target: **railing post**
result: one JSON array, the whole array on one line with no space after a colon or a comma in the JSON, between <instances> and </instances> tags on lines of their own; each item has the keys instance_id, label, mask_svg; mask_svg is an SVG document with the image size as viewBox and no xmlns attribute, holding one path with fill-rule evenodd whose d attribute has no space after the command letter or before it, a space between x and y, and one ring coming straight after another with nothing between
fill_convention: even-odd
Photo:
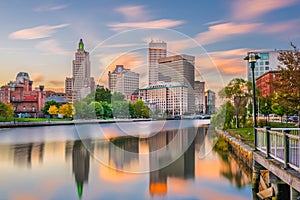
<instances>
[{"instance_id":1,"label":"railing post","mask_svg":"<svg viewBox=\"0 0 300 200\"><path fill-rule=\"evenodd\" d=\"M289 139L287 133L284 132L284 169L290 168L289 167L288 163L289 161Z\"/></svg>"},{"instance_id":2,"label":"railing post","mask_svg":"<svg viewBox=\"0 0 300 200\"><path fill-rule=\"evenodd\" d=\"M266 158L270 158L270 133L269 130L270 132L270 127L267 126L266 129Z\"/></svg>"}]
</instances>

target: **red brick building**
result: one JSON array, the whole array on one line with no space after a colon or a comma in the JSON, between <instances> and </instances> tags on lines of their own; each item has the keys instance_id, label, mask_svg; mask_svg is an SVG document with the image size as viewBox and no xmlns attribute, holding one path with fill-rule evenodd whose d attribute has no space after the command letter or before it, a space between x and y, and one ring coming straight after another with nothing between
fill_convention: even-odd
<instances>
[{"instance_id":1,"label":"red brick building","mask_svg":"<svg viewBox=\"0 0 300 200\"><path fill-rule=\"evenodd\" d=\"M259 89L261 96L265 97L268 96L274 92L275 92L274 86L272 86L271 82L274 81L279 81L280 79L280 71L270 71L262 75L256 79L256 87Z\"/></svg>"},{"instance_id":2,"label":"red brick building","mask_svg":"<svg viewBox=\"0 0 300 200\"><path fill-rule=\"evenodd\" d=\"M46 94L43 90L44 90L44 86L41 86L37 89L32 90L33 81L31 81L27 72L19 72L16 77L16 81L11 81L6 85L1 87L0 92L0 101L7 103L11 103L14 108L15 116L21 115L25 115L29 117L39 117L43 115L41 111L45 104Z\"/></svg>"}]
</instances>

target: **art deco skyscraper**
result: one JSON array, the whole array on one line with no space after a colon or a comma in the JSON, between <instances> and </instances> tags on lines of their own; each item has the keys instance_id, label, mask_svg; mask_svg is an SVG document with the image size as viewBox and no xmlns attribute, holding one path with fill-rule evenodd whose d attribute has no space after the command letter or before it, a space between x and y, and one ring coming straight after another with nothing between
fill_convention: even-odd
<instances>
[{"instance_id":1,"label":"art deco skyscraper","mask_svg":"<svg viewBox=\"0 0 300 200\"><path fill-rule=\"evenodd\" d=\"M149 44L148 51L148 64L149 76L148 78L149 82L149 86L155 84L158 80L158 59L165 57L166 57L167 53L167 44L164 42L163 41L159 42L155 42L151 41Z\"/></svg>"},{"instance_id":2,"label":"art deco skyscraper","mask_svg":"<svg viewBox=\"0 0 300 200\"><path fill-rule=\"evenodd\" d=\"M94 90L94 84L95 86L94 78L90 76L91 67L90 65L89 52L85 51L84 46L82 39L80 39L80 40L77 51L75 54L75 60L73 60L72 64L72 78L66 78L65 86L65 90L67 97L68 102L72 102L75 100L79 100L83 98L88 94Z\"/></svg>"}]
</instances>

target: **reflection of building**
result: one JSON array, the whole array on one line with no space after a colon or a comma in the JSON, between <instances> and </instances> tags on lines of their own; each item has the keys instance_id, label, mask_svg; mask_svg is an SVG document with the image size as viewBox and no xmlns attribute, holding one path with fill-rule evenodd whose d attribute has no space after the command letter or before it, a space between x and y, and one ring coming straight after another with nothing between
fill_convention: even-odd
<instances>
[{"instance_id":1,"label":"reflection of building","mask_svg":"<svg viewBox=\"0 0 300 200\"><path fill-rule=\"evenodd\" d=\"M168 112L172 115L181 115L187 112L187 105L188 87L185 85L178 83L174 82L170 82L166 83L162 81L157 82L157 83L150 86L149 87L140 89L140 97L144 100L146 104L148 104L153 113L163 113L168 110Z\"/></svg>"},{"instance_id":2,"label":"reflection of building","mask_svg":"<svg viewBox=\"0 0 300 200\"><path fill-rule=\"evenodd\" d=\"M201 113L201 114L205 113L205 82L195 81L194 86L195 101L195 105L196 111L197 113Z\"/></svg>"},{"instance_id":3,"label":"reflection of building","mask_svg":"<svg viewBox=\"0 0 300 200\"><path fill-rule=\"evenodd\" d=\"M173 131L160 132L154 136L148 139L149 144L150 156L150 176L149 191L151 195L165 195L167 192L167 177L174 177L186 179L190 178L194 179L195 175L195 144L194 139L197 131L193 128L188 129L184 129Z\"/></svg>"},{"instance_id":4,"label":"reflection of building","mask_svg":"<svg viewBox=\"0 0 300 200\"><path fill-rule=\"evenodd\" d=\"M26 144L16 144L14 147L14 154L13 158L14 160L14 164L20 167L31 167L34 163L38 164L43 162L44 154L44 143L30 143Z\"/></svg>"},{"instance_id":5,"label":"reflection of building","mask_svg":"<svg viewBox=\"0 0 300 200\"><path fill-rule=\"evenodd\" d=\"M70 78L67 77L65 81L65 92L67 97L67 101L69 102L73 102L75 100L79 100L87 96L90 92L94 91L95 84L94 79L94 78L90 76L90 67L89 52L85 51L84 46L82 39L80 39L79 45L76 53L75 54L75 60L73 60L72 73L72 77Z\"/></svg>"},{"instance_id":6,"label":"reflection of building","mask_svg":"<svg viewBox=\"0 0 300 200\"><path fill-rule=\"evenodd\" d=\"M158 80L158 60L161 58L166 57L167 53L167 44L164 42L155 42L151 41L149 44L148 53L148 66L149 74L148 72L149 78L149 86L156 83Z\"/></svg>"},{"instance_id":7,"label":"reflection of building","mask_svg":"<svg viewBox=\"0 0 300 200\"><path fill-rule=\"evenodd\" d=\"M0 92L0 101L13 104L15 114L27 115L27 117L38 117L43 115L41 111L44 106L45 102L45 94L43 91L45 86L40 86L39 89L32 90L33 81L31 81L27 72L19 72L16 77L16 81L12 81L6 85L1 87Z\"/></svg>"},{"instance_id":8,"label":"reflection of building","mask_svg":"<svg viewBox=\"0 0 300 200\"><path fill-rule=\"evenodd\" d=\"M83 191L83 187L84 183L88 181L89 172L89 168L90 160L89 153L85 146L83 145L82 141L78 140L79 141L75 141L73 148L72 155L72 162L73 172L75 177L76 185L77 183L77 188L78 196L81 198Z\"/></svg>"},{"instance_id":9,"label":"reflection of building","mask_svg":"<svg viewBox=\"0 0 300 200\"><path fill-rule=\"evenodd\" d=\"M205 93L205 100L206 110L206 114L211 114L215 113L215 101L216 99L215 92L211 90L207 90Z\"/></svg>"},{"instance_id":10,"label":"reflection of building","mask_svg":"<svg viewBox=\"0 0 300 200\"><path fill-rule=\"evenodd\" d=\"M109 89L110 89L112 93L117 92L119 92L125 95L130 95L134 93L139 87L139 74L134 72L129 69L125 69L123 65L116 65L116 67L114 71L108 73L108 81Z\"/></svg>"},{"instance_id":11,"label":"reflection of building","mask_svg":"<svg viewBox=\"0 0 300 200\"><path fill-rule=\"evenodd\" d=\"M271 83L273 82L280 81L280 71L270 71L262 75L256 79L256 85L260 92L260 94L264 97L268 96L274 92L275 91L274 87Z\"/></svg>"},{"instance_id":12,"label":"reflection of building","mask_svg":"<svg viewBox=\"0 0 300 200\"><path fill-rule=\"evenodd\" d=\"M195 75L194 68L194 64L195 58L194 56L184 55L177 55L173 56L162 58L158 60L158 72L159 70L158 77L159 81L170 82L178 82L180 83L188 86L188 112L195 112L195 105L194 84Z\"/></svg>"},{"instance_id":13,"label":"reflection of building","mask_svg":"<svg viewBox=\"0 0 300 200\"><path fill-rule=\"evenodd\" d=\"M125 165L129 164L134 161L137 161L139 158L139 139L134 137L130 138L119 138L111 140L109 144L109 159L110 165L114 166L118 169L123 169Z\"/></svg>"}]
</instances>

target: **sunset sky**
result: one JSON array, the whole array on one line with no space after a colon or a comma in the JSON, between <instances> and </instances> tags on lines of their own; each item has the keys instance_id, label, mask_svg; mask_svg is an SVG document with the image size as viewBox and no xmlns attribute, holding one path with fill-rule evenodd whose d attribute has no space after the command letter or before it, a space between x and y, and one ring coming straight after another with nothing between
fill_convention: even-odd
<instances>
[{"instance_id":1,"label":"sunset sky","mask_svg":"<svg viewBox=\"0 0 300 200\"><path fill-rule=\"evenodd\" d=\"M291 41L299 46L300 30L300 0L239 0L189 1L115 1L102 0L96 1L53 0L49 1L29 0L2 1L0 8L1 13L0 48L1 61L0 86L14 79L19 71L27 71L36 86L42 84L48 87L64 87L64 78L71 75L72 62L80 38L84 40L86 50L90 52L92 75L96 80L100 80L99 84L106 84L107 72L116 64L122 64L141 74L141 86L145 86L147 77L147 44L151 39L158 40L163 40L168 43L168 50L170 54L185 53L196 56L197 79L207 81L207 88L217 91L233 77L246 77L246 65L243 58L248 50L262 50L289 49Z\"/></svg>"}]
</instances>

